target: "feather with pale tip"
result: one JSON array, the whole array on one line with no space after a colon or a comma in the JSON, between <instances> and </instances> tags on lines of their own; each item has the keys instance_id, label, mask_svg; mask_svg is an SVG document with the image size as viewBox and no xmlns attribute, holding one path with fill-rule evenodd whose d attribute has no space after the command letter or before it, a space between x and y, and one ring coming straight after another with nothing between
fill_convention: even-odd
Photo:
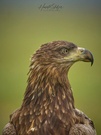
<instances>
[{"instance_id":1,"label":"feather with pale tip","mask_svg":"<svg viewBox=\"0 0 101 135\"><path fill-rule=\"evenodd\" d=\"M70 68L75 62L79 61L90 62L93 64L94 59L93 56L90 51L87 50L83 48L78 47L74 44L70 42L64 41L54 41L54 42L43 44L36 52L32 57L31 60L30 68L29 73L28 82L21 107L11 114L9 123L5 126L3 130L2 135L96 135L96 131L94 127L93 121L87 117L84 113L79 110L75 108L74 101L74 99L71 86L68 79L68 72Z\"/></svg>"}]
</instances>

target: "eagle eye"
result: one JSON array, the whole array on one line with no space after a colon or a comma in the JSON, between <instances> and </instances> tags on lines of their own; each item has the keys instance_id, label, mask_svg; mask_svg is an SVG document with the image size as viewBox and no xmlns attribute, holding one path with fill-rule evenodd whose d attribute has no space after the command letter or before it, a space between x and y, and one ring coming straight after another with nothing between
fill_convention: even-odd
<instances>
[{"instance_id":1,"label":"eagle eye","mask_svg":"<svg viewBox=\"0 0 101 135\"><path fill-rule=\"evenodd\" d=\"M61 51L61 53L66 55L66 53L67 55L69 50L66 48L62 48Z\"/></svg>"}]
</instances>

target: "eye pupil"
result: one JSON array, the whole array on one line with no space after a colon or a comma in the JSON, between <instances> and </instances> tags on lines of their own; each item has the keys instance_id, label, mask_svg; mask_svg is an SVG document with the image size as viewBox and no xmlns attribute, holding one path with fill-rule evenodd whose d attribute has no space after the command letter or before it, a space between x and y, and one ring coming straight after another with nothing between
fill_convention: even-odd
<instances>
[{"instance_id":1,"label":"eye pupil","mask_svg":"<svg viewBox=\"0 0 101 135\"><path fill-rule=\"evenodd\" d=\"M67 48L65 51L68 52Z\"/></svg>"},{"instance_id":2,"label":"eye pupil","mask_svg":"<svg viewBox=\"0 0 101 135\"><path fill-rule=\"evenodd\" d=\"M66 48L62 48L61 52L62 50L62 54L67 54L68 53L68 49Z\"/></svg>"}]
</instances>

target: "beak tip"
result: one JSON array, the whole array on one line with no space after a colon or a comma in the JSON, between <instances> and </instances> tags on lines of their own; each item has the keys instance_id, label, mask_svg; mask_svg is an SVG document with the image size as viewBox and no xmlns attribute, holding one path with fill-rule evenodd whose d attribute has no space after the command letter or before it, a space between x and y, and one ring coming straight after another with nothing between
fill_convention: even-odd
<instances>
[{"instance_id":1,"label":"beak tip","mask_svg":"<svg viewBox=\"0 0 101 135\"><path fill-rule=\"evenodd\" d=\"M93 62L91 62L91 67L93 64Z\"/></svg>"},{"instance_id":2,"label":"beak tip","mask_svg":"<svg viewBox=\"0 0 101 135\"><path fill-rule=\"evenodd\" d=\"M92 66L94 62L94 58L91 52L91 66Z\"/></svg>"},{"instance_id":3,"label":"beak tip","mask_svg":"<svg viewBox=\"0 0 101 135\"><path fill-rule=\"evenodd\" d=\"M92 59L91 63L91 67L93 65L94 61L94 59Z\"/></svg>"}]
</instances>

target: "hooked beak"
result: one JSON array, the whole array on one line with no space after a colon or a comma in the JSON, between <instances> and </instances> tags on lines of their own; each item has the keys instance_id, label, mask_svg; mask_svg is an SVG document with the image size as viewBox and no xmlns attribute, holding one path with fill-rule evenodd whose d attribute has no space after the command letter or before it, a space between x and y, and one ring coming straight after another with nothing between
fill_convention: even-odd
<instances>
[{"instance_id":1,"label":"hooked beak","mask_svg":"<svg viewBox=\"0 0 101 135\"><path fill-rule=\"evenodd\" d=\"M91 67L93 65L94 59L92 53L88 50L87 50L84 48L78 47L76 48L70 52L70 53L67 57L63 58L67 61L72 62L82 61L87 62L91 62Z\"/></svg>"},{"instance_id":2,"label":"hooked beak","mask_svg":"<svg viewBox=\"0 0 101 135\"><path fill-rule=\"evenodd\" d=\"M91 67L93 65L94 59L92 53L88 50L87 50L84 48L78 47L77 50L79 60L78 58L78 60L86 62L91 62Z\"/></svg>"}]
</instances>

